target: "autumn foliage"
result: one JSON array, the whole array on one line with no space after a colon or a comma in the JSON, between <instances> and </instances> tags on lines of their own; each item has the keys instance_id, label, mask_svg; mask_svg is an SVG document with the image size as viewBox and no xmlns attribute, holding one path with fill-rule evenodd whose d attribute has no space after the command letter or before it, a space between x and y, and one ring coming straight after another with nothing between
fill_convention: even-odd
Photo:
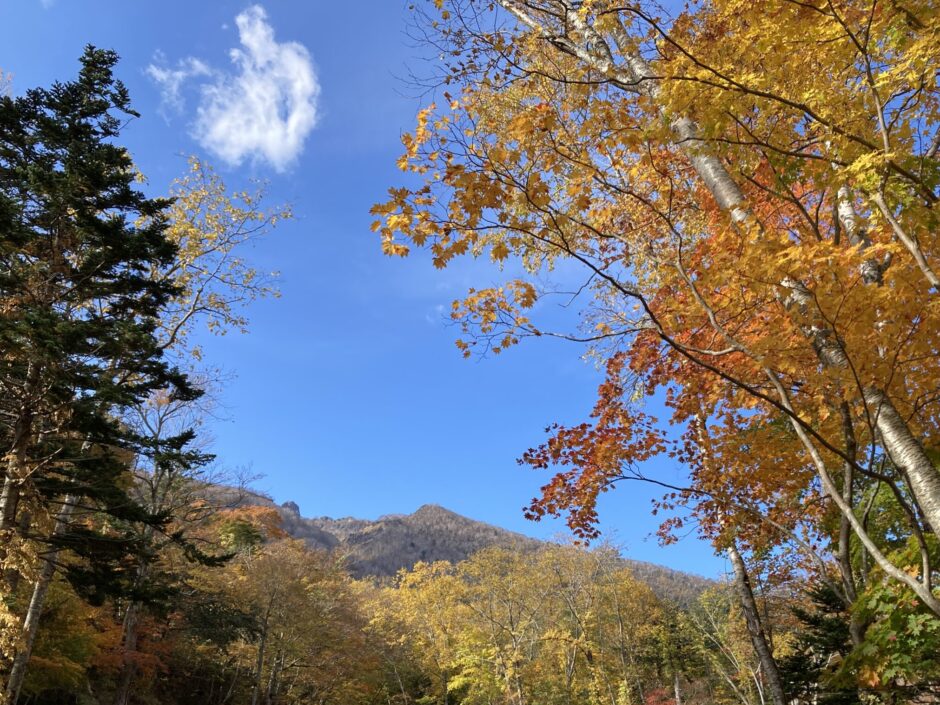
<instances>
[{"instance_id":1,"label":"autumn foliage","mask_svg":"<svg viewBox=\"0 0 940 705\"><path fill-rule=\"evenodd\" d=\"M466 355L500 352L527 337L560 336L585 346L606 372L591 419L581 425L549 428L549 440L523 454L523 463L556 472L526 511L531 518L563 514L574 531L586 539L596 535L598 495L622 480L642 480L666 485L659 510L685 509L682 515L666 511L662 534L669 541L684 524L694 526L720 550L746 550L757 561L773 557L775 576L813 576L830 584L853 617L851 637L859 655L877 653L867 642L882 622L861 604L886 584L919 614L891 631L901 643L940 619L936 529L940 525L939 402L940 262L936 204L940 198L940 119L936 67L940 59L938 13L931 3L789 2L749 3L726 0L697 3L674 15L643 4L558 0L479 2L454 0L417 12L444 65L436 78L441 100L421 112L400 163L420 184L396 189L373 210L386 253L403 257L416 247L428 250L437 268L462 256L485 257L525 274L499 287L472 290L452 310L465 335L457 344ZM574 330L550 330L537 316L555 292L539 284L562 263L583 273L564 289L579 291L582 326ZM866 670L868 686L922 678L924 670L884 669L884 662ZM684 467L688 481L675 487L649 471L654 457ZM652 419L647 402L665 403L669 418Z\"/></svg>"},{"instance_id":2,"label":"autumn foliage","mask_svg":"<svg viewBox=\"0 0 940 705\"><path fill-rule=\"evenodd\" d=\"M431 53L434 102L419 112L398 164L407 174L372 211L384 253L403 257L419 249L441 270L464 257L489 259L504 283L471 289L451 307L464 357L501 354L527 339L564 337L597 366L602 378L584 423L550 426L546 438L520 439L521 464L549 474L527 517L562 516L583 544L598 538L600 495L627 481L656 485L663 542L694 531L727 556L733 577L681 605L667 604L625 569L613 549L553 546L538 551L487 549L457 564L419 564L390 582L352 580L339 553L316 551L287 535L280 511L220 483L199 433L215 381L194 331L246 331L245 303L277 293L272 276L250 266L241 253L291 211L265 205L264 189L232 191L209 165L193 158L164 198L147 198L120 133L134 113L113 52L87 47L76 79L0 101L0 703L458 705L809 704L936 702L940 691L940 217L940 13L930 0L701 0L678 10L606 0L422 0L412 5L416 34ZM581 318L572 329L553 328L544 304L564 291Z\"/></svg>"}]
</instances>

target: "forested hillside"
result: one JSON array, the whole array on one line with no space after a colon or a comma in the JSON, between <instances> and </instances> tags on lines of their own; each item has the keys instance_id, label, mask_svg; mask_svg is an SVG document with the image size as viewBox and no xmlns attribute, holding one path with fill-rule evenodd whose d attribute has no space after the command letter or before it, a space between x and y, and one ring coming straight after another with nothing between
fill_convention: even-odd
<instances>
[{"instance_id":1,"label":"forested hillside","mask_svg":"<svg viewBox=\"0 0 940 705\"><path fill-rule=\"evenodd\" d=\"M385 515L372 522L351 518L334 519L327 517L304 519L288 510L284 512L284 529L293 536L307 540L311 545L335 549L345 556L350 571L357 576L394 576L402 569L410 569L418 562L448 561L457 562L465 559L480 549L491 546L532 550L538 545L537 541L484 523L471 520L436 505L424 505L410 515ZM331 537L325 543L317 534L307 535L309 528L323 532Z\"/></svg>"}]
</instances>

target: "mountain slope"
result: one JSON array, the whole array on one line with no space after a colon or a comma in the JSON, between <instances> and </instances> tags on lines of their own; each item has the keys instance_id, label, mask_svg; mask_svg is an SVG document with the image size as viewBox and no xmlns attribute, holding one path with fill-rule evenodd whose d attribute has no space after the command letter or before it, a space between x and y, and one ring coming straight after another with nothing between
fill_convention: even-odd
<instances>
[{"instance_id":1,"label":"mountain slope","mask_svg":"<svg viewBox=\"0 0 940 705\"><path fill-rule=\"evenodd\" d=\"M354 518L303 518L296 503L286 502L278 508L283 520L283 528L289 535L303 540L313 547L338 551L345 556L351 573L356 576L388 577L421 561L461 561L480 549L492 546L537 550L544 542L460 515L437 505L424 505L411 514L385 515L373 521ZM682 604L687 604L714 583L708 579L647 562L623 559L637 577L651 586L662 598ZM254 494L247 500L251 503L276 506L270 499Z\"/></svg>"}]
</instances>

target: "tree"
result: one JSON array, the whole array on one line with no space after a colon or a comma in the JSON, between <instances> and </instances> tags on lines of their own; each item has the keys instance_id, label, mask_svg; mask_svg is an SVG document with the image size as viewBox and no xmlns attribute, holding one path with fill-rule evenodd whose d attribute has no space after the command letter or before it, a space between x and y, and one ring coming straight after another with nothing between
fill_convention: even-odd
<instances>
[{"instance_id":1,"label":"tree","mask_svg":"<svg viewBox=\"0 0 940 705\"><path fill-rule=\"evenodd\" d=\"M219 507L203 488L229 480L218 473L207 472L206 465L212 457L204 453L168 454L167 450L186 430L201 427L205 399L218 384L218 373L201 369L202 353L190 336L200 322L213 333L221 336L232 330L248 331L244 307L259 298L278 294L270 276L262 275L247 262L245 249L291 212L286 208L265 209L263 187L253 193L229 190L220 176L207 164L191 156L187 173L173 182L170 189L171 204L166 212L168 238L179 248L172 266L150 271L151 279L170 283L177 292L160 313L157 336L164 355L191 370L205 396L197 400L174 398L162 389L128 410L123 419L153 448L152 456L139 456L135 464L132 491L137 501L151 512L172 518L173 530L163 537L144 525L137 532L142 547L134 580L139 591L159 580L155 570L163 552L179 547L196 525L207 520ZM131 598L123 607L125 661L114 698L115 705L126 705L134 676L135 628L147 601ZM187 558L205 563L218 561L189 545L185 546Z\"/></svg>"},{"instance_id":2,"label":"tree","mask_svg":"<svg viewBox=\"0 0 940 705\"><path fill-rule=\"evenodd\" d=\"M594 537L597 496L621 480L649 480L642 463L658 454L685 462L690 483L668 487L662 508L685 504L703 533L724 551L731 539L762 553L784 548L796 567L835 583L846 607L852 605L871 567L911 593L936 621L940 614L931 536L940 522L940 472L931 457L938 444L938 342L936 204L940 179L938 116L936 14L928 3L775 2L757 7L732 0L701 2L670 18L649 5L605 2L441 0L417 7L419 29L441 60L441 75L431 79L444 101L421 112L399 164L422 180L416 187L396 188L374 210L386 253L405 256L413 246L429 249L438 268L464 255L517 260L524 275L501 286L471 291L452 313L467 335L458 343L465 354L501 352L525 337L558 336L585 344L607 371L590 422L552 429L548 441L524 455L524 462L557 472L529 508L530 517L565 513L575 532ZM560 293L534 283L563 262L582 268L583 281L563 287L583 301L581 330L551 330L537 323L538 303ZM872 493L888 497L919 556L914 567L868 524ZM672 430L644 412L642 399L665 398ZM682 521L672 516L663 527L667 537Z\"/></svg>"},{"instance_id":3,"label":"tree","mask_svg":"<svg viewBox=\"0 0 940 705\"><path fill-rule=\"evenodd\" d=\"M427 696L442 705L447 705L452 702L450 681L453 676L457 659L458 639L464 615L458 604L464 589L450 563L440 561L432 564L418 563L409 571L400 573L396 586L382 591L381 602L375 605L373 618L386 633L398 634L400 641L405 642L409 659L417 663L429 681Z\"/></svg>"},{"instance_id":4,"label":"tree","mask_svg":"<svg viewBox=\"0 0 940 705\"><path fill-rule=\"evenodd\" d=\"M689 613L690 621L698 637L697 641L708 667L717 677L717 690L724 695L723 701L751 705L765 700L760 672L761 667L752 648L751 639L741 614L740 603L726 585L710 589L701 595Z\"/></svg>"},{"instance_id":5,"label":"tree","mask_svg":"<svg viewBox=\"0 0 940 705\"><path fill-rule=\"evenodd\" d=\"M115 626L107 618L106 609L88 606L60 577L51 585L46 599L42 625L32 650L29 669L23 684L22 697L41 703L66 702L71 693L85 691L88 686L87 669L107 647L110 633L107 627Z\"/></svg>"},{"instance_id":6,"label":"tree","mask_svg":"<svg viewBox=\"0 0 940 705\"><path fill-rule=\"evenodd\" d=\"M610 549L586 550L571 546L548 546L538 551L498 548L483 549L455 566L447 563L421 564L400 574L396 586L383 589L372 605L380 633L395 634L394 646L410 654L411 668L418 667L428 680L398 679L398 694L403 702L464 703L543 703L547 705L570 705L574 703L607 703L617 705L641 703L662 690L682 696L689 685L687 703L710 702L694 693L708 690L692 640L680 614L670 613L649 587L626 571L616 553ZM405 667L396 667L395 673L407 672ZM409 692L405 683L418 685Z\"/></svg>"},{"instance_id":7,"label":"tree","mask_svg":"<svg viewBox=\"0 0 940 705\"><path fill-rule=\"evenodd\" d=\"M608 369L591 424L554 430L549 442L529 456L538 467L565 466L531 506L531 516L568 512L572 527L590 536L597 495L621 479L645 479L639 466L652 455L670 453L688 463L692 484L674 488L678 499L693 505L706 536L726 536L728 522L739 523L742 541L806 541L803 530L825 535L821 509L835 511L844 523L842 544L856 543L888 578L904 585L936 615L940 615L927 536L940 521L940 474L927 451L937 445L937 317L934 263L938 255L934 210L940 166L937 157L936 45L929 40L937 19L927 5L773 3L770 7L715 0L666 19L642 5L501 0L493 13L486 2L437 2L421 27L442 58L444 108L423 110L400 165L425 179L418 187L392 189L389 201L374 208L386 253L404 256L412 246L427 247L440 268L462 255L489 255L496 264L515 256L530 278L471 292L453 311L469 336L458 344L466 351L502 351L524 337L557 335L589 344ZM916 576L902 569L866 529L852 484L859 478L878 481L891 491L924 558ZM583 267L584 330L545 331L533 319L536 302L552 296L531 281L562 261ZM639 409L638 399L664 392L681 441ZM796 71L790 57L806 58ZM705 445L697 432L708 423Z\"/></svg>"},{"instance_id":8,"label":"tree","mask_svg":"<svg viewBox=\"0 0 940 705\"><path fill-rule=\"evenodd\" d=\"M349 580L336 560L327 555L306 549L300 541L286 539L243 552L214 579L226 581L220 587L230 604L245 610L251 615L251 627L230 648L247 673L247 701L253 704L357 702L365 698L369 681L376 669L373 653L365 642L365 624Z\"/></svg>"},{"instance_id":9,"label":"tree","mask_svg":"<svg viewBox=\"0 0 940 705\"><path fill-rule=\"evenodd\" d=\"M293 217L288 206L267 207L264 184L252 191L229 189L224 181L210 165L195 157L189 157L187 174L174 180L169 191L171 203L166 212L168 237L178 248L177 256L171 267L151 271L151 277L173 283L177 293L162 313L159 325L160 346L183 359L188 356L198 360L201 356L198 346L193 345L190 336L198 324L205 324L210 332L221 336L233 330L248 332L245 306L260 298L279 295L274 280L277 274L258 272L247 259L247 249L281 221Z\"/></svg>"},{"instance_id":10,"label":"tree","mask_svg":"<svg viewBox=\"0 0 940 705\"><path fill-rule=\"evenodd\" d=\"M844 614L845 608L838 596L826 583L811 587L807 592L810 602L810 609L800 607L794 608L802 627L794 653L781 661L781 670L787 683L787 693L803 702L817 702L823 705L847 705L860 701L859 692L851 688L839 687L834 677L840 665L852 649L848 621Z\"/></svg>"},{"instance_id":11,"label":"tree","mask_svg":"<svg viewBox=\"0 0 940 705\"><path fill-rule=\"evenodd\" d=\"M125 481L129 458L151 454L153 449L121 421L122 412L160 389L176 400L198 397L185 376L164 360L155 330L162 309L178 291L172 282L151 278L150 271L172 265L178 247L166 237L165 199L149 199L135 189L131 158L114 140L120 136L123 118L134 116L125 87L112 74L117 55L88 46L77 80L0 99L0 296L4 313L0 327L4 460L0 515L6 600L2 655L12 667L6 682L5 701L16 701L46 590L57 566L77 590L98 600L124 587L118 568L133 541L89 519L99 511L119 520L161 526L165 518L148 512L129 498ZM20 575L39 572L29 604L22 614L9 600L15 598ZM183 432L162 453L185 453L189 436Z\"/></svg>"}]
</instances>

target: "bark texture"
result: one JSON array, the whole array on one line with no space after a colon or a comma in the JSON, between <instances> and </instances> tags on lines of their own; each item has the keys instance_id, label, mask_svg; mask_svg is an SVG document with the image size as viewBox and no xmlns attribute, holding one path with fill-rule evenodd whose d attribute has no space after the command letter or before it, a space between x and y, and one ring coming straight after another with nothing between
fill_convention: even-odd
<instances>
[{"instance_id":1,"label":"bark texture","mask_svg":"<svg viewBox=\"0 0 940 705\"><path fill-rule=\"evenodd\" d=\"M735 585L753 647L761 665L764 680L774 705L787 705L787 700L785 695L779 670L767 640L744 561L733 542L726 551L732 565Z\"/></svg>"}]
</instances>

